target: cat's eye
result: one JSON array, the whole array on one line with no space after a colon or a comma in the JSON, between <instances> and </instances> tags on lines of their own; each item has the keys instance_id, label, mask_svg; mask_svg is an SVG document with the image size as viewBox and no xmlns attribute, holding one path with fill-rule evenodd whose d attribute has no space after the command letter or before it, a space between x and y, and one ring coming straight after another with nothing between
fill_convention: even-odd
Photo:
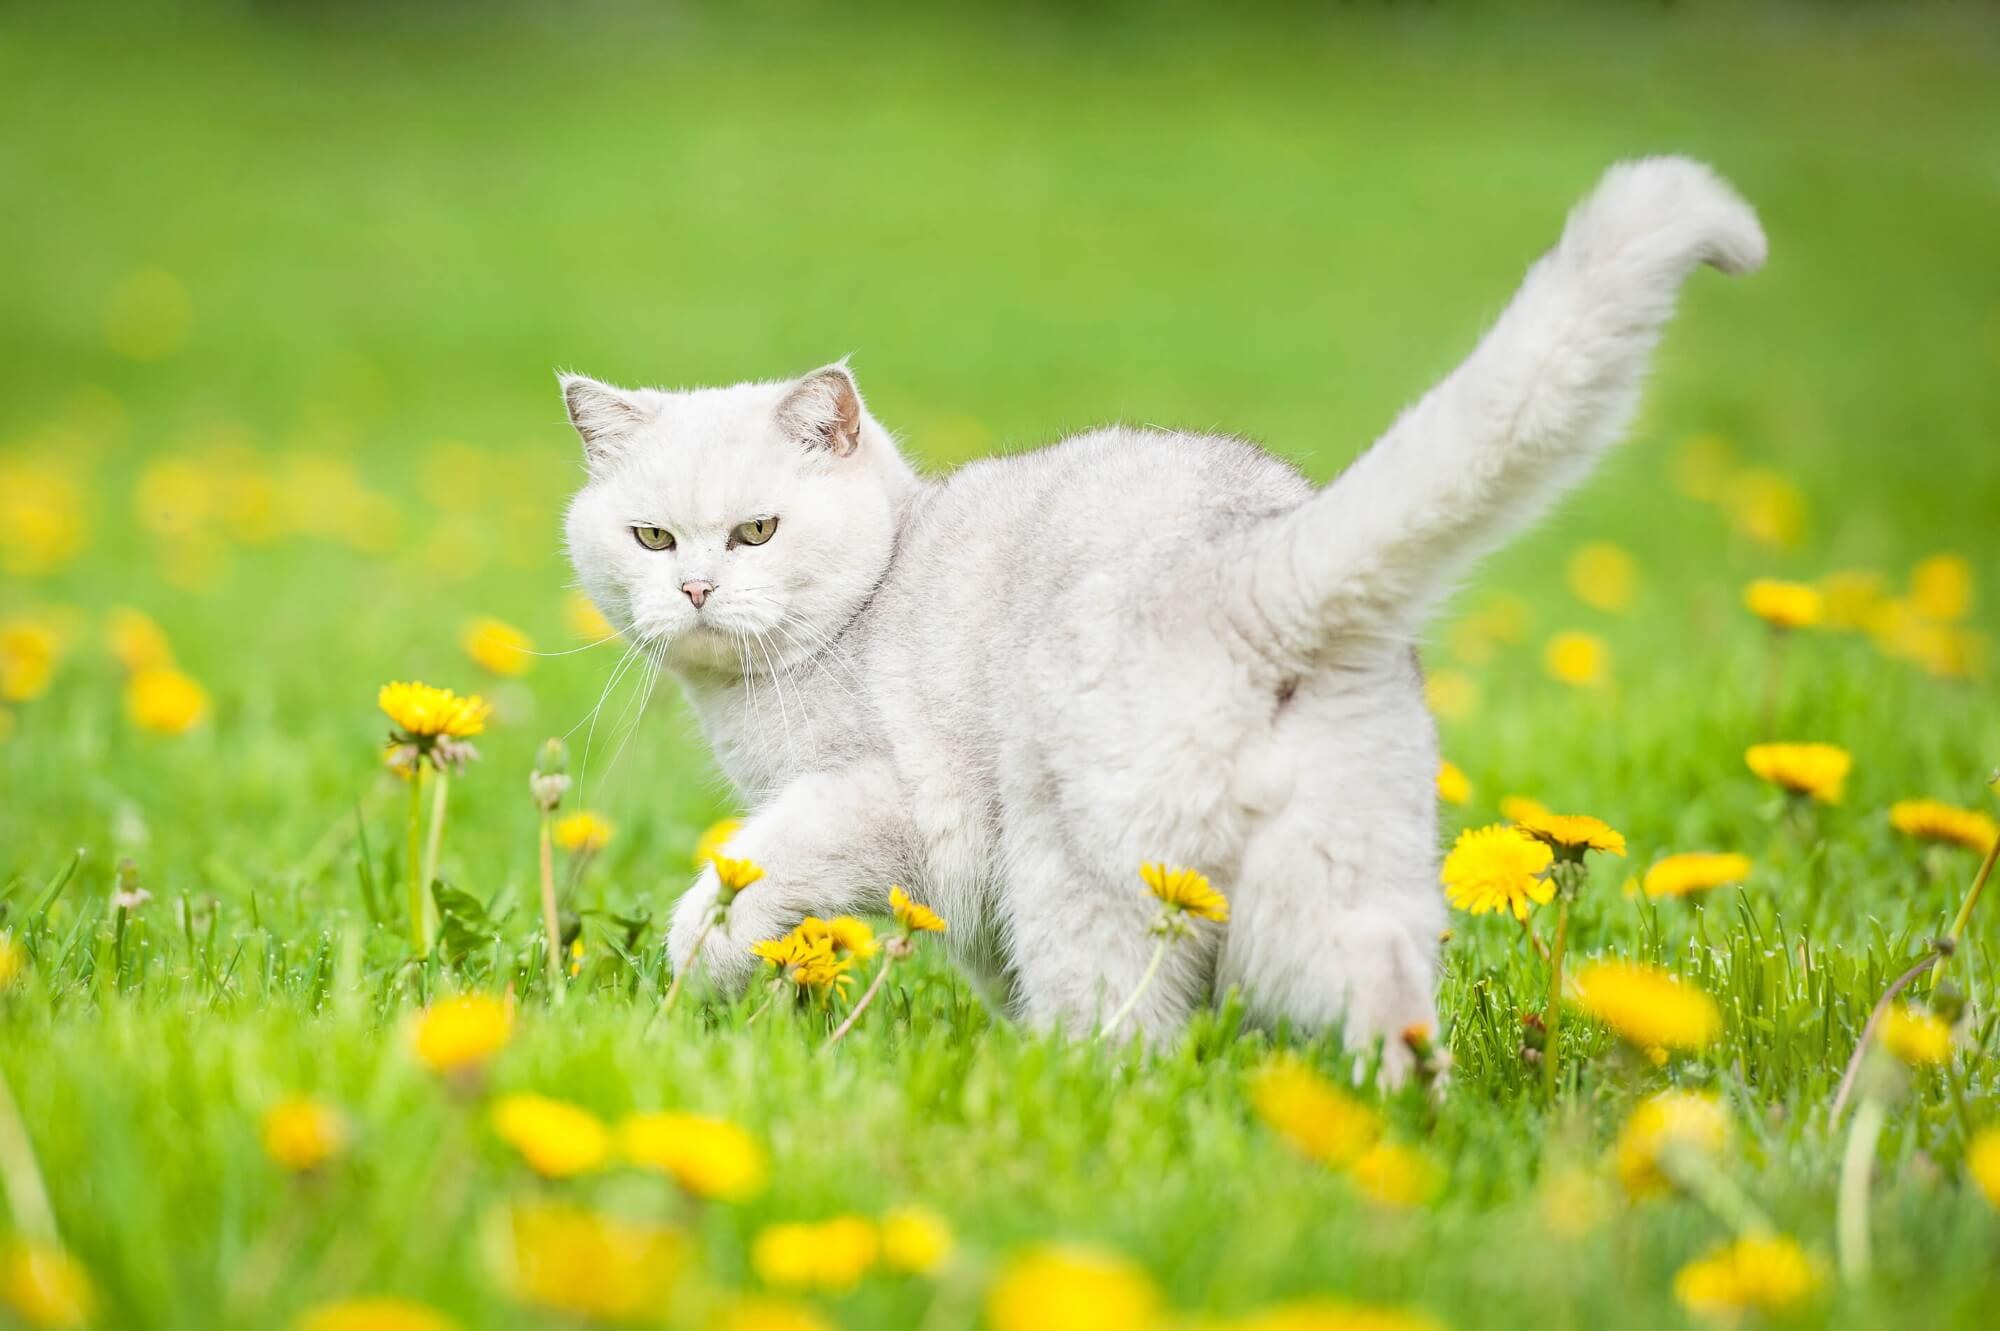
<instances>
[{"instance_id":1,"label":"cat's eye","mask_svg":"<svg viewBox=\"0 0 2000 1331\"><path fill-rule=\"evenodd\" d=\"M769 541L777 529L778 521L776 516L751 519L739 525L733 534L738 543L756 546L761 545Z\"/></svg>"},{"instance_id":2,"label":"cat's eye","mask_svg":"<svg viewBox=\"0 0 2000 1331\"><path fill-rule=\"evenodd\" d=\"M671 550L676 546L672 533L663 528L648 526L634 526L632 530L636 539L646 549L654 551Z\"/></svg>"}]
</instances>

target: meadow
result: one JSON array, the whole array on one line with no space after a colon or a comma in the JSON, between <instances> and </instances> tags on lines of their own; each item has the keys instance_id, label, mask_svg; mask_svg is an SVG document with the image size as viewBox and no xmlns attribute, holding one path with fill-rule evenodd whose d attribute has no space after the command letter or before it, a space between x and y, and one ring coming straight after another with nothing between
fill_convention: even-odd
<instances>
[{"instance_id":1,"label":"meadow","mask_svg":"<svg viewBox=\"0 0 2000 1331\"><path fill-rule=\"evenodd\" d=\"M412 1331L611 1322L680 1327L1311 1328L1990 1324L2000 1268L2000 1109L1994 1000L2000 900L1961 912L1993 838L2000 412L2000 31L1979 8L1545 11L1537 21L1394 7L1207 20L1193 10L986 14L767 6L415 14L293 6L10 12L0 28L0 365L0 1325ZM1466 349L1605 164L1667 149L1712 160L1762 212L1773 261L1753 279L1692 282L1631 439L1551 521L1488 564L1423 646L1447 758L1440 845L1550 809L1600 818L1624 843L1558 869L1563 899L1453 918L1427 1077L1384 1090L1336 1037L1247 1029L1227 999L1169 1048L1045 1036L1006 1024L921 933L848 1035L826 1046L888 954L843 957L851 986L718 1003L693 985L667 1010L663 926L708 827L737 813L671 683L628 676L571 589L558 527L580 464L552 371L675 385L794 374L848 353L873 412L936 470L1113 418L1236 432L1329 477ZM438 841L440 942L416 958L407 922L410 784L385 766L381 685L412 679L490 702ZM561 844L562 977L546 970L534 767L549 736L568 741ZM1852 766L1837 783L1821 751L1786 790L1745 757L1766 740L1836 745ZM1558 913L1570 979L1550 1078L1543 1031ZM1952 949L1863 1042L1876 1001L1958 924ZM1673 893L1664 859L1729 854L1714 887ZM1677 976L1660 998L1605 989L1603 961ZM1546 895L1516 864L1503 897Z\"/></svg>"}]
</instances>

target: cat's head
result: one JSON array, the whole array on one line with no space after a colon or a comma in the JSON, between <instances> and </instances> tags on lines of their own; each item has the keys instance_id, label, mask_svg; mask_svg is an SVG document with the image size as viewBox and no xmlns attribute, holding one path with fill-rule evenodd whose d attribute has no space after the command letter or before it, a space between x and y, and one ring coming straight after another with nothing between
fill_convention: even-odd
<instances>
[{"instance_id":1,"label":"cat's head","mask_svg":"<svg viewBox=\"0 0 2000 1331\"><path fill-rule=\"evenodd\" d=\"M877 584L893 552L897 505L914 478L887 431L871 418L844 363L789 381L687 391L621 390L578 375L560 379L570 421L583 441L589 478L570 504L565 529L571 561L587 592L614 625L640 645L661 649L663 662L686 670L760 671L810 650L847 621Z\"/></svg>"}]
</instances>

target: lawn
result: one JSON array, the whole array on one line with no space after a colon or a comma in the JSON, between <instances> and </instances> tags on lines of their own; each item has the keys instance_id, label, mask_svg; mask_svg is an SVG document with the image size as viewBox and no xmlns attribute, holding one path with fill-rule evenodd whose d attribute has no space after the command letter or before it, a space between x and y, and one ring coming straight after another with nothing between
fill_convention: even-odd
<instances>
[{"instance_id":1,"label":"lawn","mask_svg":"<svg viewBox=\"0 0 2000 1331\"><path fill-rule=\"evenodd\" d=\"M2000 27L1971 7L1884 13L1696 6L1516 22L1419 6L1285 10L1220 26L1187 11L995 15L774 5L653 12L140 7L123 16L14 12L0 29L0 364L0 971L0 1180L8 1205L0 1316L33 1319L18 1239L53 1233L86 1271L101 1327L286 1327L324 1303L378 1293L433 1306L462 1327L547 1326L589 1313L669 1326L785 1326L762 1292L840 1327L1216 1326L1314 1295L1470 1327L1689 1326L1675 1275L1740 1232L1795 1239L1808 1286L1772 1317L1812 1325L1983 1326L2000 1291L2000 1216L1967 1165L1980 1129L2000 1122L1994 999L2000 902L1977 911L1943 972L1909 993L1971 995L1942 1065L1871 1055L1857 1109L1830 1105L1872 1004L1952 921L1982 856L1895 830L1889 806L1921 796L1991 813L2000 724L1992 683L2000 496ZM1353 1091L1412 1178L1305 1159L1257 1104L1280 1050L1316 1071L1323 1122L1358 1068L1334 1039L1244 1030L1229 1003L1153 1052L1012 1029L925 939L842 1043L821 1050L844 1005L683 1002L663 1016L662 928L704 827L736 811L669 679L650 692L577 622L558 524L579 469L552 372L676 385L791 375L848 353L872 409L934 470L1114 418L1241 433L1329 477L1466 348L1609 161L1666 149L1711 159L1762 211L1773 259L1754 279L1692 281L1631 441L1551 521L1487 565L1424 644L1445 746L1471 791L1443 813L1442 845L1516 795L1602 818L1627 838L1627 857L1593 856L1570 917L1569 956L1654 962L1717 1000L1720 1035L1657 1060L1570 1008L1553 1097L1522 1048L1548 969L1511 917L1454 912L1440 1003L1449 1087ZM457 945L415 963L402 920L406 788L383 768L379 685L412 677L484 694L496 710L451 798L438 875L466 901ZM545 1181L495 1132L494 1104L521 1091L572 1101L602 1119L684 1110L738 1124L769 1164L763 1186L723 1191L631 1164ZM572 979L544 980L531 765L549 735L570 741L568 812L596 810L615 830L600 854L556 862L582 945ZM787 1278L769 1227L916 1207L956 1236L940 1263L898 1241L864 1274ZM1674 1152L1656 1195L1628 1196L1618 1143L1636 1107L1669 1087L1713 1096L1727 1139ZM454 993L513 994L511 1038L479 1071L440 1075L411 1052L415 1013ZM1841 745L1854 764L1838 804L1786 795L1748 769L1745 748L1767 737ZM151 624L201 696L184 734L134 720L127 660L159 655ZM296 1175L266 1150L266 1113L296 1095L339 1115L343 1149ZM1670 852L1746 854L1743 883L1667 900L1628 885ZM1765 576L1822 585L1835 625L1775 634L1741 600ZM540 654L482 667L463 643L482 616L519 628ZM1049 1250L1096 1254L1052 1294ZM842 1249L834 1230L799 1243L824 1268ZM189 699L148 691L157 724Z\"/></svg>"}]
</instances>

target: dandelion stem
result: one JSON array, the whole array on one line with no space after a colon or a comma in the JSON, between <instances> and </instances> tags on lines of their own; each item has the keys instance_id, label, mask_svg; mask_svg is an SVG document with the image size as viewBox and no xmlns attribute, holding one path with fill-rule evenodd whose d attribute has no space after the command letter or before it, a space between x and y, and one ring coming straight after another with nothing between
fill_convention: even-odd
<instances>
[{"instance_id":1,"label":"dandelion stem","mask_svg":"<svg viewBox=\"0 0 2000 1331\"><path fill-rule=\"evenodd\" d=\"M1837 1122L1851 1093L1870 1042L1885 1012L1905 988L1941 960L1942 952L1935 948L1895 980L1878 1000L1866 1021L1843 1075L1830 1111L1831 1119Z\"/></svg>"},{"instance_id":2,"label":"dandelion stem","mask_svg":"<svg viewBox=\"0 0 2000 1331\"><path fill-rule=\"evenodd\" d=\"M1886 1116L1880 1097L1865 1095L1853 1123L1843 1161L1837 1201L1837 1242L1841 1269L1849 1285L1858 1285L1866 1280L1870 1272L1869 1194L1876 1147Z\"/></svg>"},{"instance_id":3,"label":"dandelion stem","mask_svg":"<svg viewBox=\"0 0 2000 1331\"><path fill-rule=\"evenodd\" d=\"M1551 958L1548 946L1540 937L1529 918L1524 915L1516 917L1526 940L1531 943L1538 955L1546 962Z\"/></svg>"},{"instance_id":4,"label":"dandelion stem","mask_svg":"<svg viewBox=\"0 0 2000 1331\"><path fill-rule=\"evenodd\" d=\"M768 1010L775 1001L781 991L782 979L773 982L764 1000L746 1020L745 1026L751 1025Z\"/></svg>"},{"instance_id":5,"label":"dandelion stem","mask_svg":"<svg viewBox=\"0 0 2000 1331\"><path fill-rule=\"evenodd\" d=\"M1545 1036L1543 1063L1546 1092L1552 1100L1557 1093L1560 1010L1563 962L1566 948L1569 901L1568 891L1559 893L1556 931L1549 957L1549 989L1544 1020Z\"/></svg>"},{"instance_id":6,"label":"dandelion stem","mask_svg":"<svg viewBox=\"0 0 2000 1331\"><path fill-rule=\"evenodd\" d=\"M896 959L893 954L885 954L882 964L862 997L832 1034L824 1047L829 1049L840 1041L854 1026L860 1017L876 997Z\"/></svg>"},{"instance_id":7,"label":"dandelion stem","mask_svg":"<svg viewBox=\"0 0 2000 1331\"><path fill-rule=\"evenodd\" d=\"M412 765L409 779L410 794L408 813L407 896L410 920L411 943L416 954L421 957L428 954L428 934L426 920L426 894L421 876L421 799L424 762L420 758Z\"/></svg>"},{"instance_id":8,"label":"dandelion stem","mask_svg":"<svg viewBox=\"0 0 2000 1331\"><path fill-rule=\"evenodd\" d=\"M58 1237L51 1206L35 1159L32 1144L4 1073L0 1071L0 1187L4 1190L15 1228L32 1238L53 1244Z\"/></svg>"},{"instance_id":9,"label":"dandelion stem","mask_svg":"<svg viewBox=\"0 0 2000 1331\"><path fill-rule=\"evenodd\" d=\"M1774 1228L1769 1219L1744 1190L1706 1154L1697 1150L1670 1148L1661 1155L1661 1166L1680 1188L1699 1202L1738 1237L1771 1234Z\"/></svg>"},{"instance_id":10,"label":"dandelion stem","mask_svg":"<svg viewBox=\"0 0 2000 1331\"><path fill-rule=\"evenodd\" d=\"M1107 1038L1114 1034L1126 1017L1131 1013L1154 978L1162 962L1172 937L1163 934L1146 968L1132 993L1104 1026L1103 1035Z\"/></svg>"},{"instance_id":11,"label":"dandelion stem","mask_svg":"<svg viewBox=\"0 0 2000 1331\"><path fill-rule=\"evenodd\" d=\"M424 893L427 897L438 873L443 832L446 819L449 775L445 766L437 767L431 819L424 858L422 880Z\"/></svg>"},{"instance_id":12,"label":"dandelion stem","mask_svg":"<svg viewBox=\"0 0 2000 1331\"><path fill-rule=\"evenodd\" d=\"M560 926L554 882L550 820L550 813L544 809L540 818L539 841L539 860L541 905L547 944L547 975L552 991L561 983L562 965L560 946Z\"/></svg>"},{"instance_id":13,"label":"dandelion stem","mask_svg":"<svg viewBox=\"0 0 2000 1331\"><path fill-rule=\"evenodd\" d=\"M676 1005L686 977L700 956L703 945L713 928L724 917L718 909L703 925L680 966L676 968L663 1002L662 1016L670 1014Z\"/></svg>"},{"instance_id":14,"label":"dandelion stem","mask_svg":"<svg viewBox=\"0 0 2000 1331\"><path fill-rule=\"evenodd\" d=\"M1952 944L1956 945L1960 940L1971 914L1995 868L1996 859L2000 859L2000 838L1996 838L1993 845L1989 849L1955 918L1948 935Z\"/></svg>"}]
</instances>

